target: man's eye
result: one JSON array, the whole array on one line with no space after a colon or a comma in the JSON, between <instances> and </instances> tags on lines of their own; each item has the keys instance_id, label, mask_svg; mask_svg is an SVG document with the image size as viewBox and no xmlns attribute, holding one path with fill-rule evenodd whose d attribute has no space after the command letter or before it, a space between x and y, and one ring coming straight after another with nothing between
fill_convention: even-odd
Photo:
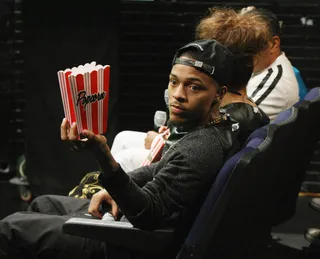
<instances>
[{"instance_id":1,"label":"man's eye","mask_svg":"<svg viewBox=\"0 0 320 259\"><path fill-rule=\"evenodd\" d=\"M176 85L177 83L178 82L174 79L170 79L169 81L171 85Z\"/></svg>"},{"instance_id":2,"label":"man's eye","mask_svg":"<svg viewBox=\"0 0 320 259\"><path fill-rule=\"evenodd\" d=\"M190 90L195 91L201 90L201 87L197 85L190 85L189 88Z\"/></svg>"}]
</instances>

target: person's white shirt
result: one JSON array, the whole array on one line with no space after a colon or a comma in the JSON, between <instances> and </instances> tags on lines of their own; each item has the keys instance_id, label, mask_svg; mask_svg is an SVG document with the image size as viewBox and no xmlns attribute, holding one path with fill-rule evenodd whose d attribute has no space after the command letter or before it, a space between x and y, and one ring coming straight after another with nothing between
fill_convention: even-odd
<instances>
[{"instance_id":1,"label":"person's white shirt","mask_svg":"<svg viewBox=\"0 0 320 259\"><path fill-rule=\"evenodd\" d=\"M287 109L293 106L299 99L299 92L298 83L292 67L291 63L286 56L284 52L269 66L260 72L252 74L252 76L247 85L247 93L250 98L269 116L270 120L274 120L277 115L282 111Z\"/></svg>"}]
</instances>

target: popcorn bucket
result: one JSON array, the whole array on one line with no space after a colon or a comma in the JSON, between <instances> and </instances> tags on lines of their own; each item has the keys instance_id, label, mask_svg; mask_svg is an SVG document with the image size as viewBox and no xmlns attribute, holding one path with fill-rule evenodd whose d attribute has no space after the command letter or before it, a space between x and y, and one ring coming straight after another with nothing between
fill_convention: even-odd
<instances>
[{"instance_id":1,"label":"popcorn bucket","mask_svg":"<svg viewBox=\"0 0 320 259\"><path fill-rule=\"evenodd\" d=\"M71 125L75 121L76 122L79 135L84 129L93 131L96 134L101 134L106 133L107 129L108 115L109 89L110 79L110 66L96 65L96 61L92 63L78 66L71 69L67 69L58 71L58 76L62 100L65 116Z\"/></svg>"}]
</instances>

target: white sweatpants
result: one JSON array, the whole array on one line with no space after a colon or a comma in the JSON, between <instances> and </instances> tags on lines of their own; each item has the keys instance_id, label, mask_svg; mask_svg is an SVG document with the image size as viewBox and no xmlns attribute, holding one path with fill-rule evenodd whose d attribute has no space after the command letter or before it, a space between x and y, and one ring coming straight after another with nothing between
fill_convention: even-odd
<instances>
[{"instance_id":1,"label":"white sweatpants","mask_svg":"<svg viewBox=\"0 0 320 259\"><path fill-rule=\"evenodd\" d=\"M145 149L144 144L145 139L148 134L144 132L132 131L123 131L118 133L115 138L111 150L111 152L115 159L121 166L125 172L129 172L141 166L141 164L147 156L150 150L149 149Z\"/></svg>"}]
</instances>

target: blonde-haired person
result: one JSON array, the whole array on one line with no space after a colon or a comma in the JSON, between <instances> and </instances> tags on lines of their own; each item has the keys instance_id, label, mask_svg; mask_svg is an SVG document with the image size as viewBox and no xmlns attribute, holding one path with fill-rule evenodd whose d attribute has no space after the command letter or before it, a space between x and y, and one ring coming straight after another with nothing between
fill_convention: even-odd
<instances>
[{"instance_id":1,"label":"blonde-haired person","mask_svg":"<svg viewBox=\"0 0 320 259\"><path fill-rule=\"evenodd\" d=\"M226 111L235 120L239 122L240 129L239 142L243 144L251 133L256 129L269 123L269 117L257 105L252 99L248 97L246 87L250 79L254 69L255 59L256 54L265 48L264 42L268 37L265 21L257 20L254 25L243 16L239 15L236 10L229 8L211 8L209 15L199 21L195 31L196 39L206 39L211 38L218 41L229 49L234 54L235 66L234 76L228 87L228 91L223 98L220 108ZM264 31L258 38L257 35L260 30Z\"/></svg>"},{"instance_id":2,"label":"blonde-haired person","mask_svg":"<svg viewBox=\"0 0 320 259\"><path fill-rule=\"evenodd\" d=\"M280 42L281 26L276 16L268 10L249 7L237 12L236 10L225 8L212 8L207 16L201 20L196 29L196 39L202 39L217 38L217 36L232 28L235 30L233 36L236 40L239 37L247 38L243 34L254 31L255 33L250 35L254 37L250 44L245 41L242 44L245 49L254 55L254 65L253 72L247 86L247 94L269 117L272 120L282 111L294 105L299 99L299 92L298 83L291 64L285 54L281 49ZM228 40L235 40L231 39L226 38Z\"/></svg>"}]
</instances>

